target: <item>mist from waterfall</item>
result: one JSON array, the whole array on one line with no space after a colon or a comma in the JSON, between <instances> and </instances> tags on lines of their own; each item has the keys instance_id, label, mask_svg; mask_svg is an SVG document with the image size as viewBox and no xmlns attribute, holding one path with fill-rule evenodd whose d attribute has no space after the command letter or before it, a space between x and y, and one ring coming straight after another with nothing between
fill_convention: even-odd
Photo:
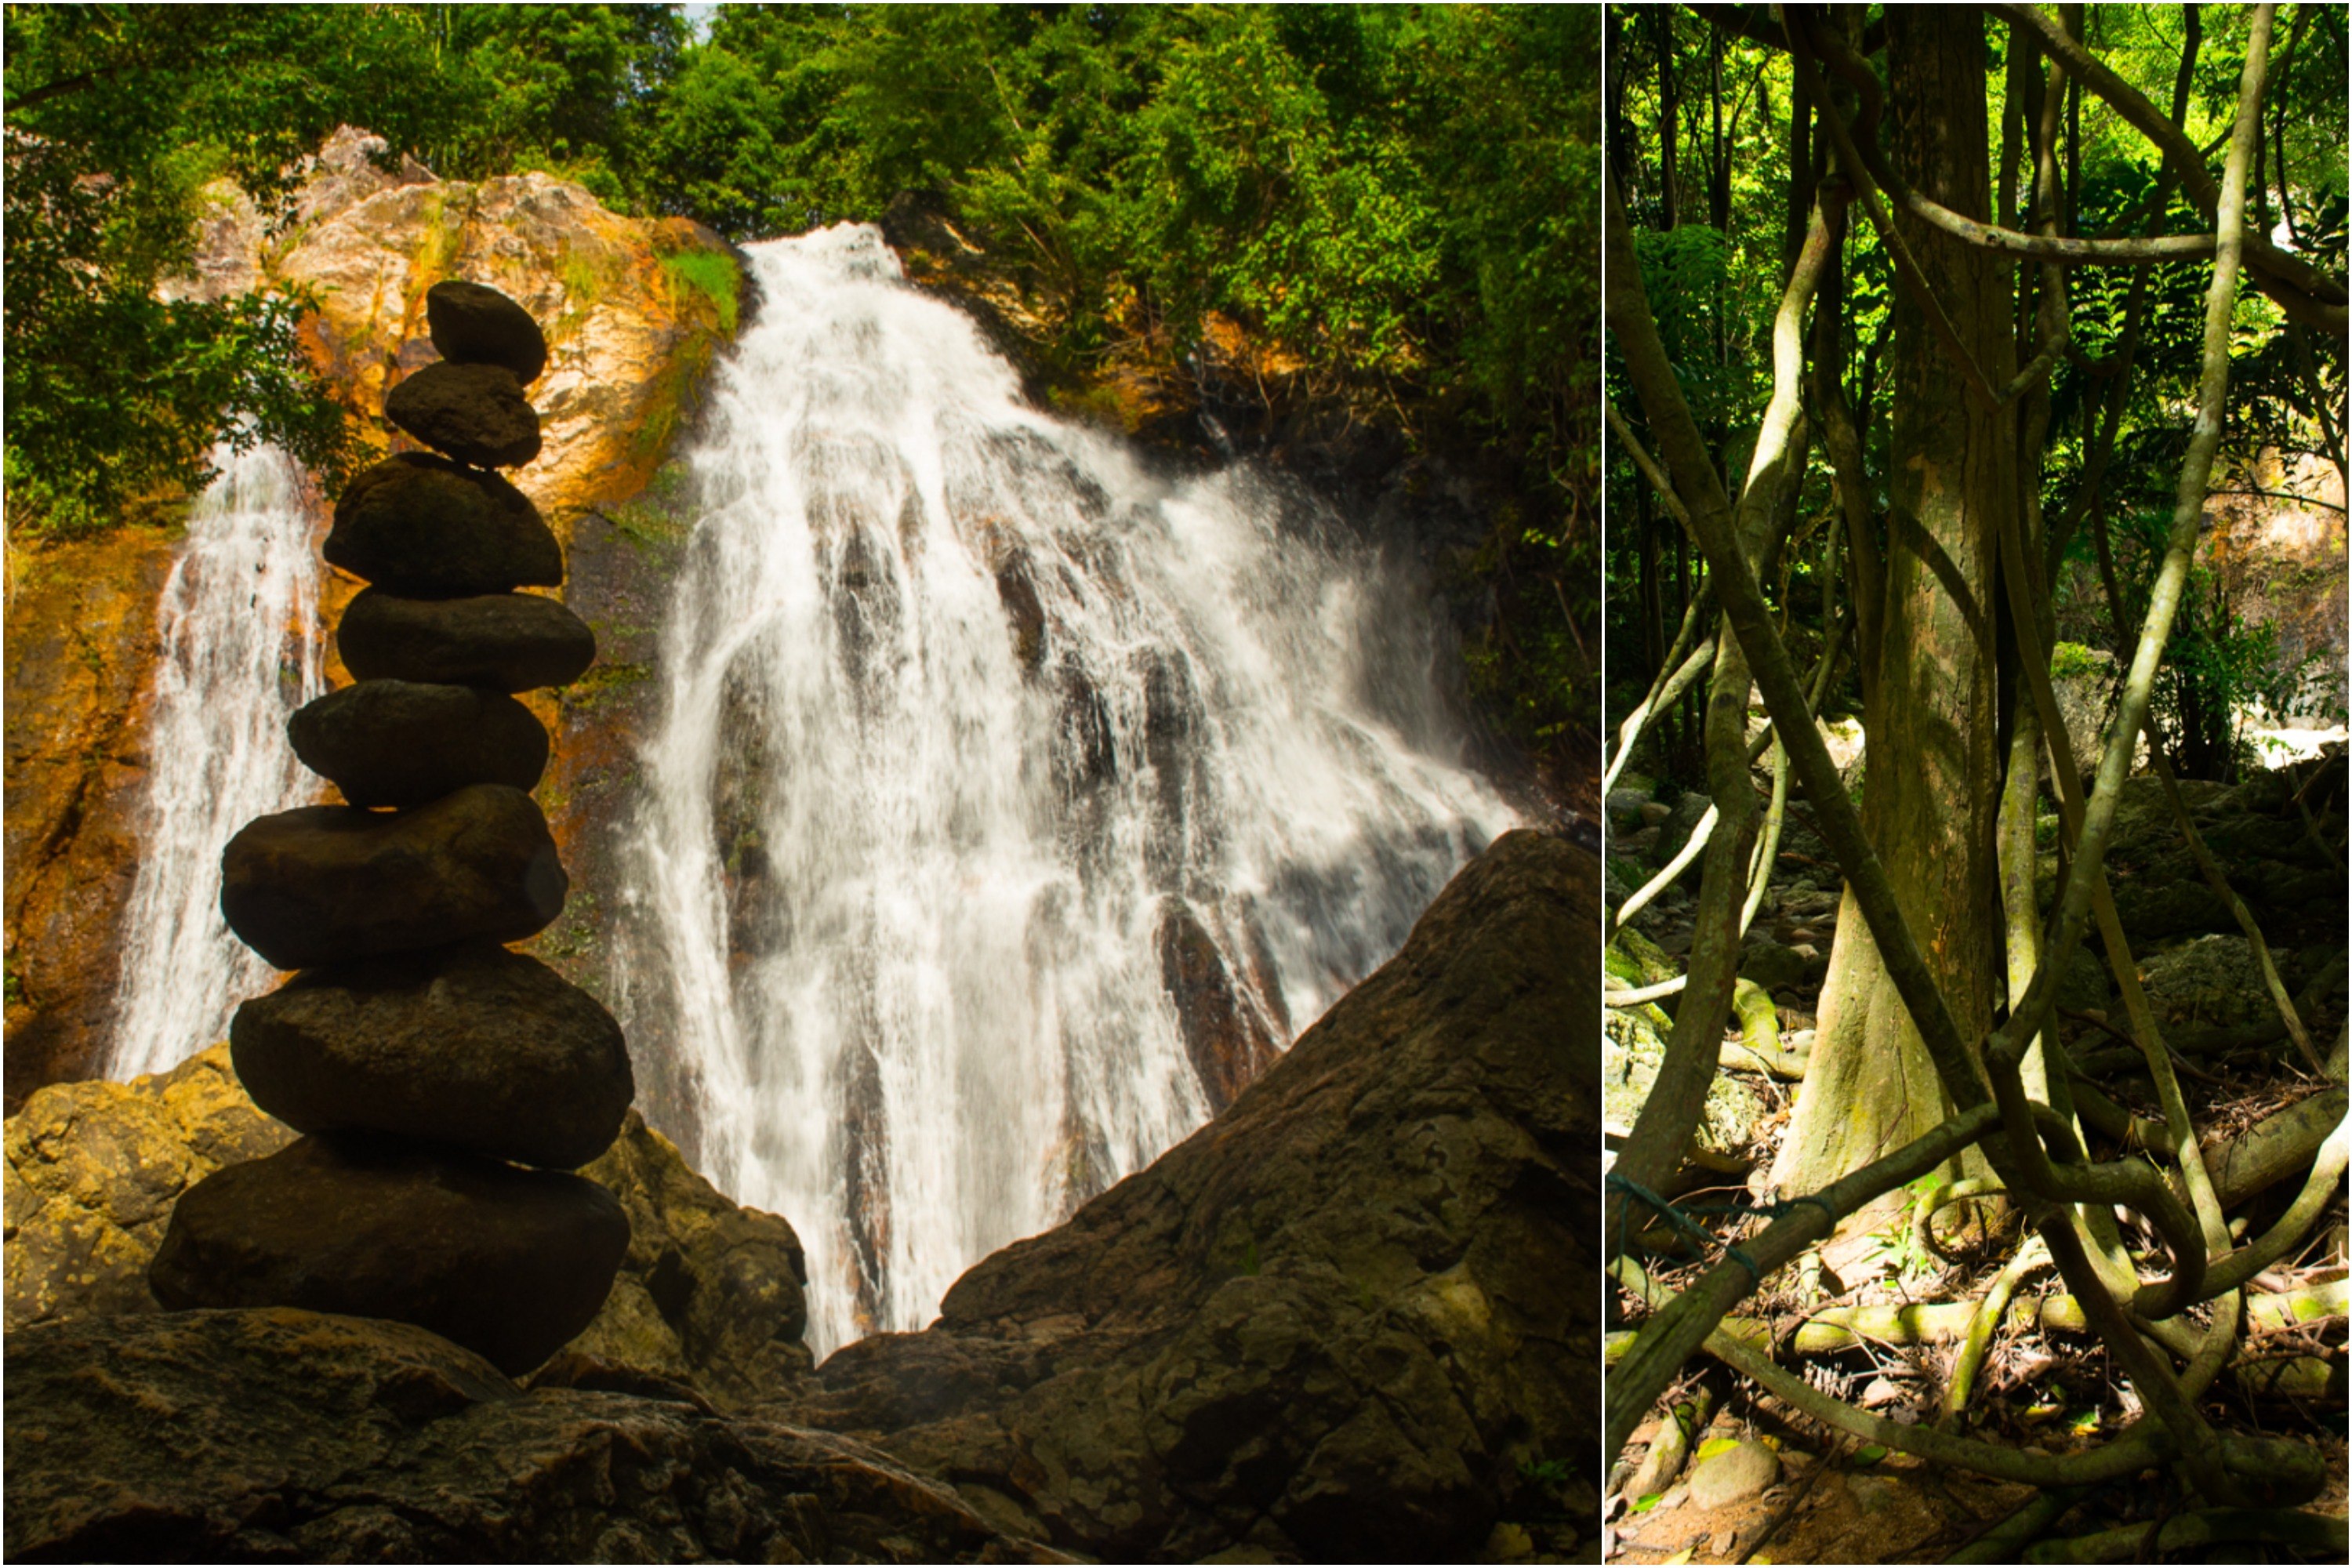
<instances>
[{"instance_id":1,"label":"mist from waterfall","mask_svg":"<svg viewBox=\"0 0 2352 1568\"><path fill-rule=\"evenodd\" d=\"M1282 1046L1391 952L1444 881L1514 816L1469 770L1433 685L1437 633L1428 597L1325 514L1245 468L1171 479L1122 442L1026 405L1016 374L964 314L908 287L876 228L847 226L749 247L761 310L716 377L709 422L688 458L695 519L664 628L662 719L648 741L625 904L644 932L618 982L624 1017L654 1016L688 1086L687 1135L698 1165L736 1200L786 1215L809 1249L810 1345L821 1354L867 1331L920 1328L961 1270L1151 1161L1208 1117L1212 1101L1171 986L1180 969L1216 1014L1213 1037Z\"/></svg>"},{"instance_id":2,"label":"mist from waterfall","mask_svg":"<svg viewBox=\"0 0 2352 1568\"><path fill-rule=\"evenodd\" d=\"M230 934L219 909L222 849L254 817L317 799L318 782L299 766L286 734L287 717L324 690L317 606L320 574L300 471L282 452L264 446L215 458L222 470L195 503L158 605L159 651L145 741L148 781L137 870L125 918L115 1031L107 1071L117 1079L169 1068L224 1037L236 1004L273 984L276 972Z\"/></svg>"}]
</instances>

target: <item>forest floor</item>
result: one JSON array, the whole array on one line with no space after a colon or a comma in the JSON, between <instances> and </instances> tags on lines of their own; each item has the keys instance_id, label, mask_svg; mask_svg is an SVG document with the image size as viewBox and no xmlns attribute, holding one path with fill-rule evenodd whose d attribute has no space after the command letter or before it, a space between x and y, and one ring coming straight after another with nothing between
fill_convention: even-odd
<instances>
[{"instance_id":1,"label":"forest floor","mask_svg":"<svg viewBox=\"0 0 2352 1568\"><path fill-rule=\"evenodd\" d=\"M1942 1562L2033 1500L2038 1488L2000 1482L1860 1443L1798 1413L1704 1357L1629 1442L1609 1480L1607 1552L1615 1563ZM1895 1308L1979 1300L2017 1247L2015 1223L1938 1228L1948 1258L1917 1246L1908 1208L1880 1233L1830 1243L1821 1271L1784 1270L1738 1308L1814 1386L1900 1423L1937 1423L1958 1345L1903 1331ZM2208 1147L2328 1089L2281 1037L2266 992L2249 1005L2231 962L2246 944L2228 918L2182 919L2173 899L2175 930L2134 936L2135 963L2185 1061L2182 1089ZM2327 1491L2305 1510L2342 1519L2346 1511L2346 1214L2341 1189L2300 1248L2253 1281L2252 1292L2289 1298L2287 1315L2252 1322L2235 1365L2203 1399L2204 1415L2221 1430L2296 1434L2318 1445L2331 1472ZM2041 1325L2037 1315L1996 1335L1975 1394L1955 1430L2032 1451L2059 1454L2108 1440L2141 1414L2094 1336ZM1770 883L1744 951L1742 973L1770 991L1783 1047L1808 1049L1837 917L1835 863L1794 801ZM1739 1206L1761 1195L1801 1083L1729 1068L1719 1075L1696 1155L1664 1195L1684 1205ZM2346 911L2340 881L2332 895L2266 905L2250 889L2259 924L2323 1054L2345 1024ZM2095 959L2063 1005L2062 1036L2106 1091L2137 1116L2161 1118L2148 1081L2103 1023L2125 1021ZM1622 784L1610 800L1612 906L1655 872L1704 803L1690 795L1665 808L1628 796ZM2171 1477L2151 1472L2091 1490L2040 1532L2045 1542L2159 1522L2188 1504ZM1690 944L1696 869L1630 921L1667 973L1678 973ZM2204 785L2199 815L2210 837L2232 843L2272 837L2266 856L2288 854L2287 813L2226 815L2261 788L2226 794ZM2148 842L2116 841L2116 885L2161 883L2170 816L2125 815ZM1692 1479L1704 1462L1745 1440L1774 1451L1734 1497ZM2300 1187L2308 1159L2229 1207L2256 1235L2276 1218ZM1837 1350L1798 1351L1795 1329L1830 1309L1881 1309ZM1675 1289L1708 1266L1655 1225L1642 1236L1653 1278ZM2188 1552L2215 1562L2341 1560L2242 1541ZM1688 1433L1684 1464L1636 1475L1677 1405ZM1649 1031L1623 1016L1612 1023L1612 1074L1642 1058ZM2062 1289L2046 1268L2019 1286L2013 1314ZM1698 1214L1721 1242L1736 1241L1745 1217ZM2106 1560L2156 1560L2156 1552L2110 1546ZM1612 1329L1637 1328L1619 1295ZM2116 1145L2094 1132L2095 1158L2115 1158ZM1646 1089L1636 1068L1624 1095Z\"/></svg>"}]
</instances>

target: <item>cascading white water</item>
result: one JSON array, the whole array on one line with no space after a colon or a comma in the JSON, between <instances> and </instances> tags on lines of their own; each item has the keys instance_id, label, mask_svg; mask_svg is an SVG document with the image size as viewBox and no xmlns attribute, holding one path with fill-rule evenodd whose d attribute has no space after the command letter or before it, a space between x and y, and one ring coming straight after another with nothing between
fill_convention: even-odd
<instances>
[{"instance_id":1,"label":"cascading white water","mask_svg":"<svg viewBox=\"0 0 2352 1568\"><path fill-rule=\"evenodd\" d=\"M665 628L666 713L651 742L627 900L649 927L630 996L657 995L661 1033L681 1055L698 1162L737 1200L786 1215L810 1250L811 1346L822 1353L867 1330L919 1328L962 1269L1158 1156L1212 1110L1169 977L1199 973L1224 1039L1282 1044L1394 949L1443 882L1513 815L1460 761L1432 686L1432 616L1407 586L1248 472L1158 479L1122 444L1024 406L1015 374L963 314L908 287L875 228L851 226L751 247L761 310L718 377L710 426L688 458L698 516Z\"/></svg>"},{"instance_id":2,"label":"cascading white water","mask_svg":"<svg viewBox=\"0 0 2352 1568\"><path fill-rule=\"evenodd\" d=\"M270 984L276 972L229 933L219 909L222 848L253 817L310 802L319 784L294 758L284 727L290 712L324 691L317 617L320 570L300 471L283 453L266 446L216 458L223 470L196 502L158 605L160 647L146 743L150 773L140 860L126 916L110 1076L119 1079L171 1068L224 1037L236 1005Z\"/></svg>"}]
</instances>

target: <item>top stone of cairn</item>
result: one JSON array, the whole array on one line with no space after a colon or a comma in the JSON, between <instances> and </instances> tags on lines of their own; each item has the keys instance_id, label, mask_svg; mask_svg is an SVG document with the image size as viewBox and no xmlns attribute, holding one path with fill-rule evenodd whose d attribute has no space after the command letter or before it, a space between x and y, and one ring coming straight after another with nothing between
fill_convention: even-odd
<instances>
[{"instance_id":1,"label":"top stone of cairn","mask_svg":"<svg viewBox=\"0 0 2352 1568\"><path fill-rule=\"evenodd\" d=\"M476 283L446 279L433 286L426 294L425 304L430 340L444 360L456 363L487 363L511 371L519 383L527 384L542 374L548 356L547 343L538 324L525 310L499 291Z\"/></svg>"}]
</instances>

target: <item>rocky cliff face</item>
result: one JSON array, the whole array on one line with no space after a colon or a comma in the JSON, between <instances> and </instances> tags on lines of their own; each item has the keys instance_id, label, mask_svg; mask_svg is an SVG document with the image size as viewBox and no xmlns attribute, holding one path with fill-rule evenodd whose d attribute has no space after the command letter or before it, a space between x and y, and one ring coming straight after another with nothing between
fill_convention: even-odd
<instances>
[{"instance_id":1,"label":"rocky cliff face","mask_svg":"<svg viewBox=\"0 0 2352 1568\"><path fill-rule=\"evenodd\" d=\"M519 1389L476 1358L414 1328L291 1311L154 1313L136 1290L168 1187L272 1134L211 1056L160 1080L47 1089L8 1127L7 1554L12 1558L257 1556L608 1560L1044 1560L1057 1549L1114 1559L1466 1560L1504 1531L1563 1558L1598 1528L1600 1082L1573 1020L1598 1010L1598 863L1558 837L1515 832L1455 878L1392 961L1348 996L1205 1129L1050 1232L1004 1249L964 1277L929 1331L860 1341L805 1376L797 1244L782 1220L728 1205L641 1126L588 1170L629 1207L635 1238L621 1284L591 1331ZM117 1192L120 1170L158 1171L158 1191Z\"/></svg>"},{"instance_id":2,"label":"rocky cliff face","mask_svg":"<svg viewBox=\"0 0 2352 1568\"><path fill-rule=\"evenodd\" d=\"M382 169L380 140L347 129L321 149L285 227L272 228L239 194L215 194L194 276L171 286L182 295L224 294L273 280L310 288L319 307L304 326L306 342L370 444L390 452L415 447L382 418L386 391L436 357L427 339L423 296L434 282L458 277L499 288L547 324L552 357L532 396L542 416L543 453L516 478L567 546L587 519L593 538L563 594L600 634L607 662L571 696L536 699L560 757L541 797L567 856L603 801L590 783L625 751L610 735L618 706L599 697L630 684L650 637L645 559L596 548L611 530L598 516L622 510L649 486L693 405L700 376L738 321L737 269L719 237L683 220L636 221L608 213L581 188L537 173L477 184L439 180L415 163ZM143 713L157 653L153 605L175 542L168 531L130 524L100 540L50 545L11 542L6 628L6 1104L13 1110L38 1085L94 1074L104 1061L120 967L119 928L138 853L137 823L148 767L171 765L142 752ZM320 609L331 626L361 584L330 573ZM583 964L557 941L550 956L577 972ZM348 679L330 649L329 676Z\"/></svg>"}]
</instances>

